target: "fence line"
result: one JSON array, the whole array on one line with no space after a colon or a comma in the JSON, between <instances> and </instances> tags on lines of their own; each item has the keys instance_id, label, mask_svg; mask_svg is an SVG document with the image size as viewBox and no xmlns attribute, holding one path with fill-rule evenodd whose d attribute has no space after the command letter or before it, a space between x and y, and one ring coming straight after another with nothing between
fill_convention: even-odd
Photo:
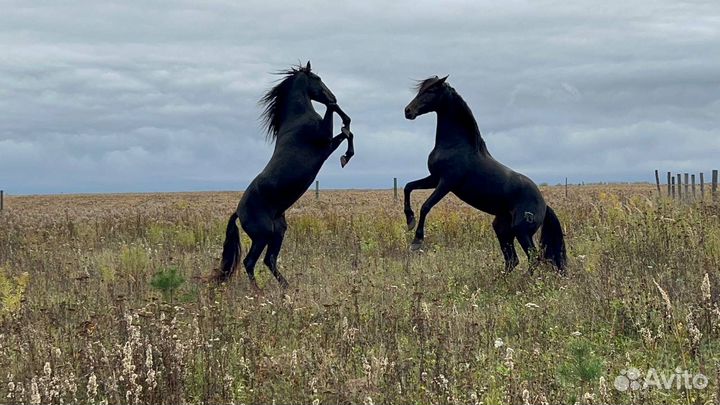
<instances>
[{"instance_id":1,"label":"fence line","mask_svg":"<svg viewBox=\"0 0 720 405\"><path fill-rule=\"evenodd\" d=\"M397 177L393 177L393 189L394 199L397 200L398 198L398 181ZM320 191L319 180L315 180L315 195L316 199L319 199ZM0 211L1 209L1 190L0 192Z\"/></svg>"},{"instance_id":2,"label":"fence line","mask_svg":"<svg viewBox=\"0 0 720 405\"><path fill-rule=\"evenodd\" d=\"M676 195L676 183L675 185L676 180L674 176L671 176L672 184L672 196L670 196L674 199Z\"/></svg>"},{"instance_id":3,"label":"fence line","mask_svg":"<svg viewBox=\"0 0 720 405\"><path fill-rule=\"evenodd\" d=\"M706 195L705 188L706 184L704 171L699 173L699 177L694 173L678 173L674 175L671 171L667 171L667 176L666 191L669 198L685 201L698 200L698 185L699 187L699 196L700 200L705 200ZM718 169L712 169L711 183L709 184L712 201L718 201ZM659 169L654 171L658 195L662 196L662 185L660 181ZM699 185L697 181L699 178Z\"/></svg>"},{"instance_id":4,"label":"fence line","mask_svg":"<svg viewBox=\"0 0 720 405\"><path fill-rule=\"evenodd\" d=\"M692 198L695 199L696 197L696 179L695 174L692 174L691 177L691 182Z\"/></svg>"},{"instance_id":5,"label":"fence line","mask_svg":"<svg viewBox=\"0 0 720 405\"><path fill-rule=\"evenodd\" d=\"M667 197L687 201L696 200L698 196L697 190L698 186L696 173L678 173L675 175L670 171L666 172L667 177L666 186ZM713 168L711 178L710 191L712 200L717 202L718 196L718 170ZM699 188L700 199L704 200L706 195L705 190L705 172L699 172ZM655 168L654 173L658 195L662 197L662 185L660 181L660 171ZM396 201L398 198L398 178L393 176L393 196ZM315 180L315 197L319 200L320 189L319 180ZM568 197L569 185L567 176L565 179L565 196ZM0 189L0 212L3 208L3 191Z\"/></svg>"}]
</instances>

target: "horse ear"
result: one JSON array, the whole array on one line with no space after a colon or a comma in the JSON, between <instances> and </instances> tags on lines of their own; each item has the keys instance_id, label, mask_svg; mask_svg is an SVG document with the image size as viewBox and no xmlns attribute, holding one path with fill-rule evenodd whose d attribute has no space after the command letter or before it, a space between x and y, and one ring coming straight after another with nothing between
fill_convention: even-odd
<instances>
[{"instance_id":1,"label":"horse ear","mask_svg":"<svg viewBox=\"0 0 720 405\"><path fill-rule=\"evenodd\" d=\"M311 64L309 60L308 61L306 65L306 68L305 69L308 73L311 72Z\"/></svg>"},{"instance_id":2,"label":"horse ear","mask_svg":"<svg viewBox=\"0 0 720 405\"><path fill-rule=\"evenodd\" d=\"M439 78L438 84L440 84L444 83L449 76L450 75L446 75L446 76L440 79Z\"/></svg>"}]
</instances>

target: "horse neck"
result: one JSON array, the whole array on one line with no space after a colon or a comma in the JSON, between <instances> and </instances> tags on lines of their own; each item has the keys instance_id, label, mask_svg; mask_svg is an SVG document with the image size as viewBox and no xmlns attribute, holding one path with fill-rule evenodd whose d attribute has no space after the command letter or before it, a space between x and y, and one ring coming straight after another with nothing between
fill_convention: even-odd
<instances>
[{"instance_id":1,"label":"horse neck","mask_svg":"<svg viewBox=\"0 0 720 405\"><path fill-rule=\"evenodd\" d=\"M477 150L484 155L489 155L486 145L480 134L477 124L471 112L468 107L459 95L450 93L450 102L437 112L436 147L453 147L465 145Z\"/></svg>"},{"instance_id":2,"label":"horse neck","mask_svg":"<svg viewBox=\"0 0 720 405\"><path fill-rule=\"evenodd\" d=\"M305 114L310 110L314 110L309 96L306 90L306 86L297 79L292 85L289 92L286 97L285 103L282 110L284 121L290 121Z\"/></svg>"}]
</instances>

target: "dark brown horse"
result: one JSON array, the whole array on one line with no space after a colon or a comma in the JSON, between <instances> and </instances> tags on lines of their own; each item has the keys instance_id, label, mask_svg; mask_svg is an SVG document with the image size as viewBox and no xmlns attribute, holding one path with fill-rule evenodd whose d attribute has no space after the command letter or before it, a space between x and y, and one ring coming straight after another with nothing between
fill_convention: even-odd
<instances>
[{"instance_id":1,"label":"dark brown horse","mask_svg":"<svg viewBox=\"0 0 720 405\"><path fill-rule=\"evenodd\" d=\"M545 202L537 186L527 177L501 164L490 155L471 110L462 98L446 81L447 77L441 78L436 76L420 82L417 87L418 94L405 109L406 118L412 120L423 114L437 112L437 125L435 146L429 156L428 165L430 173L428 177L408 183L404 190L404 207L409 230L415 229L416 223L410 200L411 192L416 189L435 189L422 206L412 248L419 249L423 242L426 217L432 208L450 192L475 208L495 216L493 224L506 264L506 272L514 269L519 262L514 244L516 238L530 260L531 272L538 258L533 240L533 236L542 224L541 243L541 258L549 260L561 274L565 273L567 259L562 227L555 213Z\"/></svg>"},{"instance_id":2,"label":"dark brown horse","mask_svg":"<svg viewBox=\"0 0 720 405\"><path fill-rule=\"evenodd\" d=\"M241 256L240 239L236 219L240 218L240 224L253 242L243 263L253 288L258 290L254 273L255 264L267 246L264 262L281 285L287 288L288 282L278 270L277 259L287 227L284 212L305 193L316 177L323 164L345 139L349 142L346 154L341 157L341 166L345 166L354 153L352 134L349 129L351 119L337 106L336 98L316 74L311 71L311 66L309 61L306 66L293 68L283 73L285 77L260 100L265 107L263 117L270 138L276 142L272 157L264 169L251 183L243 194L237 208L228 221L220 270L217 277L220 281L227 280L236 269ZM333 137L333 113L338 113L344 122L341 133ZM311 100L326 105L325 116L321 117L313 108Z\"/></svg>"}]
</instances>

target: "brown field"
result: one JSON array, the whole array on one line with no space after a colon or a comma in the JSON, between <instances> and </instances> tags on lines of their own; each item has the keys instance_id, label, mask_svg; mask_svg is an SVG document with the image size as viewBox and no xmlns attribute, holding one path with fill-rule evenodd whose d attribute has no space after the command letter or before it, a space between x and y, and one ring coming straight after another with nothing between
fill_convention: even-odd
<instances>
[{"instance_id":1,"label":"brown field","mask_svg":"<svg viewBox=\"0 0 720 405\"><path fill-rule=\"evenodd\" d=\"M0 403L487 403L718 403L720 395L720 206L711 202L678 203L657 197L654 186L646 185L570 186L567 199L563 187L544 187L542 191L563 222L570 259L569 276L562 279L546 266L528 277L526 260L510 275L502 275L503 260L488 217L453 198L444 199L429 215L424 253L410 253L401 200L395 201L391 191L322 191L319 200L310 192L287 213L289 227L279 266L292 286L283 292L261 263L255 270L265 295L254 296L241 269L226 286L216 287L205 279L218 264L225 224L240 196L238 192L150 194L33 196L6 197L4 211L0 213ZM679 370L707 376L707 388L657 388L620 391L614 387L615 378L630 367L668 374ZM416 210L427 193L412 194Z\"/></svg>"}]
</instances>

